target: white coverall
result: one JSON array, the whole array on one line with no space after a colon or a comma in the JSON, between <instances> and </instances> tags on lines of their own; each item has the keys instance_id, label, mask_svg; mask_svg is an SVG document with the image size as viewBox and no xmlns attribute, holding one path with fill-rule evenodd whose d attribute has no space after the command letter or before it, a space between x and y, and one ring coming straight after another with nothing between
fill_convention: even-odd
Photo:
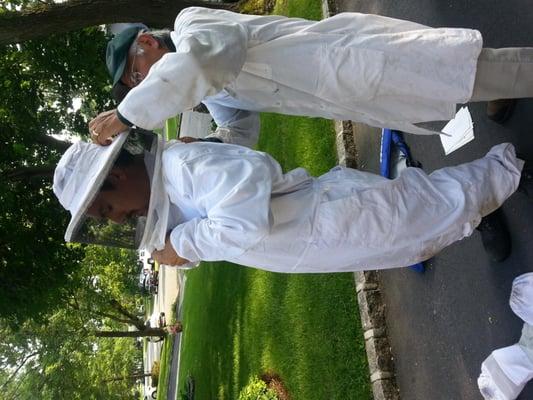
<instances>
[{"instance_id":1,"label":"white coverall","mask_svg":"<svg viewBox=\"0 0 533 400\"><path fill-rule=\"evenodd\" d=\"M465 103L470 99L474 84L477 60L482 47L482 36L476 29L430 28L416 23L369 14L343 13L318 22L280 16L261 16L237 14L227 11L194 7L183 10L176 19L172 39L177 51L165 54L151 69L146 78L126 96L118 108L119 113L133 124L145 129L156 128L165 120L202 102L206 104L220 128L215 134L224 141L249 146L257 140L259 121L257 112L262 111L364 122L373 126L391 128L413 133L436 133L413 125L419 122L448 120L454 117L457 103Z\"/></svg>"},{"instance_id":2,"label":"white coverall","mask_svg":"<svg viewBox=\"0 0 533 400\"><path fill-rule=\"evenodd\" d=\"M518 342L511 346L494 350L483 362L481 366L481 373L478 379L478 386L482 395L485 400L513 400L517 398L525 386L533 377L533 273L527 273L514 278L510 299L510 306L514 313L524 321L521 337Z\"/></svg>"},{"instance_id":3,"label":"white coverall","mask_svg":"<svg viewBox=\"0 0 533 400\"><path fill-rule=\"evenodd\" d=\"M176 143L162 152L162 182L169 199L171 220L180 222L168 224L172 246L180 256L193 262L225 260L270 271L292 273L337 272L400 267L426 260L451 243L470 235L482 217L499 207L518 187L523 162L516 158L512 144L497 145L483 158L463 165L437 170L428 176L420 169L408 168L395 180L347 168L337 167L318 178L310 177L305 169L299 168L283 174L280 165L268 154L229 144L196 143L188 144Z\"/></svg>"}]
</instances>

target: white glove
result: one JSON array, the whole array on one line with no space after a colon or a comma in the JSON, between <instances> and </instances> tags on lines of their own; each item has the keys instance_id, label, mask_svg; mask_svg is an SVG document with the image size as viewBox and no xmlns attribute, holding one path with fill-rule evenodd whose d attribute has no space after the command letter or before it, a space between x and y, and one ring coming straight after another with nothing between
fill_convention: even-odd
<instances>
[{"instance_id":1,"label":"white glove","mask_svg":"<svg viewBox=\"0 0 533 400\"><path fill-rule=\"evenodd\" d=\"M482 395L485 400L513 400L517 398L529 380L533 375L533 363L528 357L519 344L516 344L511 346L495 350L491 354L482 364L481 369L481 373L478 379L478 386Z\"/></svg>"},{"instance_id":2,"label":"white glove","mask_svg":"<svg viewBox=\"0 0 533 400\"><path fill-rule=\"evenodd\" d=\"M533 273L527 273L522 275L521 275L514 279L510 299L510 305L513 312L528 324L533 326Z\"/></svg>"}]
</instances>

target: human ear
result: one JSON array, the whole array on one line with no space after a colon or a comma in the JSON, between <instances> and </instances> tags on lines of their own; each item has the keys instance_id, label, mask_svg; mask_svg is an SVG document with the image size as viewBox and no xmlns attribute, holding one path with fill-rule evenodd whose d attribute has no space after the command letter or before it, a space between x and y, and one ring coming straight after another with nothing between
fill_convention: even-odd
<instances>
[{"instance_id":1,"label":"human ear","mask_svg":"<svg viewBox=\"0 0 533 400\"><path fill-rule=\"evenodd\" d=\"M154 37L147 33L142 33L144 34L139 35L137 39L138 44L142 44L144 46L142 47L159 48L160 44Z\"/></svg>"}]
</instances>

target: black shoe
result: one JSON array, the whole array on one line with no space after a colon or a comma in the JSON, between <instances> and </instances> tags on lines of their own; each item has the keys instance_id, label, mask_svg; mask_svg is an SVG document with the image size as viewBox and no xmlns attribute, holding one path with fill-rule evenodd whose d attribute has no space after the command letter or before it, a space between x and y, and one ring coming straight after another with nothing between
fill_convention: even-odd
<instances>
[{"instance_id":1,"label":"black shoe","mask_svg":"<svg viewBox=\"0 0 533 400\"><path fill-rule=\"evenodd\" d=\"M497 123L502 124L506 122L511 116L514 110L517 100L515 99L501 99L487 102L487 107L486 112L488 118Z\"/></svg>"},{"instance_id":2,"label":"black shoe","mask_svg":"<svg viewBox=\"0 0 533 400\"><path fill-rule=\"evenodd\" d=\"M520 181L518 188L519 192L523 193L533 201L533 163L526 161L523 168ZM523 159L522 157L518 156L518 157Z\"/></svg>"},{"instance_id":3,"label":"black shoe","mask_svg":"<svg viewBox=\"0 0 533 400\"><path fill-rule=\"evenodd\" d=\"M486 252L493 261L500 262L505 260L511 254L511 241L510 234L502 213L499 209L482 218L481 222L477 228L480 232L483 245Z\"/></svg>"}]
</instances>

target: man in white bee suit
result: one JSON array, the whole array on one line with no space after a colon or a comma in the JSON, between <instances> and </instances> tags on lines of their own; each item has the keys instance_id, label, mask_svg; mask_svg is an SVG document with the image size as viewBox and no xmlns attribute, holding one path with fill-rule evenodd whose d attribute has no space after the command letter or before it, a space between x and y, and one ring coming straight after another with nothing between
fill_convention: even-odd
<instances>
[{"instance_id":1,"label":"man in white bee suit","mask_svg":"<svg viewBox=\"0 0 533 400\"><path fill-rule=\"evenodd\" d=\"M212 135L224 142L253 146L257 140L260 111L358 121L374 126L421 134L435 133L414 124L430 121L449 120L455 115L456 104L472 101L533 97L533 48L483 49L481 33L472 29L432 28L411 22L374 15L354 13L343 13L317 22L279 16L244 15L226 11L194 7L183 10L176 18L173 31L165 38L133 27L116 36L108 45L107 64L114 84L132 88L117 108L103 113L90 122L89 129L94 141L105 144L108 138L132 126L150 130L161 125L163 121L203 102L208 108L220 128Z\"/></svg>"},{"instance_id":2,"label":"man in white bee suit","mask_svg":"<svg viewBox=\"0 0 533 400\"><path fill-rule=\"evenodd\" d=\"M483 216L497 209L519 186L530 188L533 178L521 172L524 162L517 158L511 144L496 145L484 158L458 166L440 169L428 175L418 168L407 168L394 180L348 168L336 167L318 178L311 177L302 167L283 174L279 164L267 154L232 144L172 142L152 149L154 156L138 155L124 158L127 153L120 151L127 134L121 134L108 147L81 142L72 145L62 157L55 171L54 191L60 202L73 215L65 236L67 241L83 240L91 235L98 240L107 233L118 239L117 226L138 218L147 219L142 233L130 227L125 232L138 239L132 244L148 249L161 264L175 265L222 260L275 272L292 273L336 272L401 267L428 259L445 247L471 234ZM98 228L93 223L105 224L107 219L118 223Z\"/></svg>"}]
</instances>

